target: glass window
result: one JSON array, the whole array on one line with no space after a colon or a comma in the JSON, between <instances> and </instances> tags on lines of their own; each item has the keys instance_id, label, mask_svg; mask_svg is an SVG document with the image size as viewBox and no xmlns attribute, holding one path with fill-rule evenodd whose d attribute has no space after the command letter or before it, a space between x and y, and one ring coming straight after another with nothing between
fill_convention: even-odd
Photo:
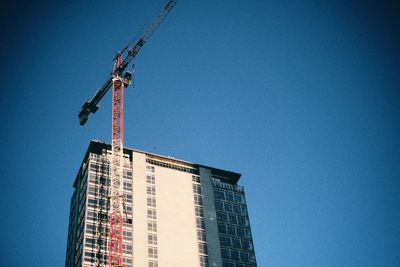
<instances>
[{"instance_id":1,"label":"glass window","mask_svg":"<svg viewBox=\"0 0 400 267\"><path fill-rule=\"evenodd\" d=\"M200 183L200 177L198 176L192 176L192 181L196 183Z\"/></svg>"},{"instance_id":2,"label":"glass window","mask_svg":"<svg viewBox=\"0 0 400 267\"><path fill-rule=\"evenodd\" d=\"M232 226L227 226L227 231L229 235L234 236L236 235L235 230L236 229Z\"/></svg>"},{"instance_id":3,"label":"glass window","mask_svg":"<svg viewBox=\"0 0 400 267\"><path fill-rule=\"evenodd\" d=\"M233 207L233 212L236 214L240 214L241 213L240 208L238 205L232 205Z\"/></svg>"},{"instance_id":4,"label":"glass window","mask_svg":"<svg viewBox=\"0 0 400 267\"><path fill-rule=\"evenodd\" d=\"M146 169L148 172L153 172L154 174L155 170L155 167L150 165L148 165L147 164Z\"/></svg>"},{"instance_id":5,"label":"glass window","mask_svg":"<svg viewBox=\"0 0 400 267\"><path fill-rule=\"evenodd\" d=\"M241 248L241 244L239 239L235 238L232 238L232 246L235 248L239 249Z\"/></svg>"},{"instance_id":6,"label":"glass window","mask_svg":"<svg viewBox=\"0 0 400 267\"><path fill-rule=\"evenodd\" d=\"M228 212L233 212L232 205L232 204L225 202L224 205L224 210Z\"/></svg>"},{"instance_id":7,"label":"glass window","mask_svg":"<svg viewBox=\"0 0 400 267\"><path fill-rule=\"evenodd\" d=\"M152 233L149 233L148 236L148 244L151 245L157 245L157 235Z\"/></svg>"},{"instance_id":8,"label":"glass window","mask_svg":"<svg viewBox=\"0 0 400 267\"><path fill-rule=\"evenodd\" d=\"M153 197L148 197L147 200L147 206L150 207L156 207L156 199Z\"/></svg>"},{"instance_id":9,"label":"glass window","mask_svg":"<svg viewBox=\"0 0 400 267\"><path fill-rule=\"evenodd\" d=\"M223 192L218 190L215 190L214 192L214 196L217 200L218 199L224 200L225 197Z\"/></svg>"},{"instance_id":10,"label":"glass window","mask_svg":"<svg viewBox=\"0 0 400 267\"><path fill-rule=\"evenodd\" d=\"M147 218L152 220L156 220L157 218L156 210L154 209L148 209L147 212Z\"/></svg>"},{"instance_id":11,"label":"glass window","mask_svg":"<svg viewBox=\"0 0 400 267\"><path fill-rule=\"evenodd\" d=\"M229 237L221 236L220 237L220 242L221 246L230 247L231 247L231 239Z\"/></svg>"},{"instance_id":12,"label":"glass window","mask_svg":"<svg viewBox=\"0 0 400 267\"><path fill-rule=\"evenodd\" d=\"M230 201L234 201L233 194L230 192L225 192L226 196L226 199Z\"/></svg>"},{"instance_id":13,"label":"glass window","mask_svg":"<svg viewBox=\"0 0 400 267\"><path fill-rule=\"evenodd\" d=\"M234 260L239 261L239 254L237 250L232 250L230 251L231 253L231 259Z\"/></svg>"},{"instance_id":14,"label":"glass window","mask_svg":"<svg viewBox=\"0 0 400 267\"><path fill-rule=\"evenodd\" d=\"M222 258L227 259L229 258L229 253L228 249L224 248L221 248L221 254Z\"/></svg>"},{"instance_id":15,"label":"glass window","mask_svg":"<svg viewBox=\"0 0 400 267\"><path fill-rule=\"evenodd\" d=\"M245 252L240 252L240 255L241 261L246 262L250 261L249 260L248 254Z\"/></svg>"},{"instance_id":16,"label":"glass window","mask_svg":"<svg viewBox=\"0 0 400 267\"><path fill-rule=\"evenodd\" d=\"M156 191L155 186L150 185L152 186L147 186L147 195L151 195L154 196L156 195Z\"/></svg>"},{"instance_id":17,"label":"glass window","mask_svg":"<svg viewBox=\"0 0 400 267\"><path fill-rule=\"evenodd\" d=\"M206 243L204 243L200 242L199 244L198 242L199 253L203 254L207 254L208 253L207 251L207 247Z\"/></svg>"},{"instance_id":18,"label":"glass window","mask_svg":"<svg viewBox=\"0 0 400 267\"><path fill-rule=\"evenodd\" d=\"M197 205L203 205L202 196L200 195L195 194L194 197L194 203Z\"/></svg>"},{"instance_id":19,"label":"glass window","mask_svg":"<svg viewBox=\"0 0 400 267\"><path fill-rule=\"evenodd\" d=\"M155 176L153 175L147 175L146 178L146 182L150 184L155 184Z\"/></svg>"},{"instance_id":20,"label":"glass window","mask_svg":"<svg viewBox=\"0 0 400 267\"><path fill-rule=\"evenodd\" d=\"M198 217L204 217L204 212L203 208L199 206L195 206L195 215Z\"/></svg>"},{"instance_id":21,"label":"glass window","mask_svg":"<svg viewBox=\"0 0 400 267\"><path fill-rule=\"evenodd\" d=\"M201 192L201 186L198 184L193 184L193 192L197 194L201 194L202 190Z\"/></svg>"},{"instance_id":22,"label":"glass window","mask_svg":"<svg viewBox=\"0 0 400 267\"><path fill-rule=\"evenodd\" d=\"M197 230L198 240L200 241L204 241L205 243L206 239L206 232L202 230Z\"/></svg>"},{"instance_id":23,"label":"glass window","mask_svg":"<svg viewBox=\"0 0 400 267\"><path fill-rule=\"evenodd\" d=\"M157 247L149 247L148 250L148 257L151 258L156 258L154 259L158 258L158 251Z\"/></svg>"},{"instance_id":24,"label":"glass window","mask_svg":"<svg viewBox=\"0 0 400 267\"><path fill-rule=\"evenodd\" d=\"M237 220L236 215L230 214L228 215L229 223L232 224L237 224Z\"/></svg>"},{"instance_id":25,"label":"glass window","mask_svg":"<svg viewBox=\"0 0 400 267\"><path fill-rule=\"evenodd\" d=\"M196 227L199 229L205 229L205 224L204 219L200 218L196 218Z\"/></svg>"},{"instance_id":26,"label":"glass window","mask_svg":"<svg viewBox=\"0 0 400 267\"><path fill-rule=\"evenodd\" d=\"M157 230L157 225L156 221L148 221L147 223L147 227L148 231L156 232Z\"/></svg>"},{"instance_id":27,"label":"glass window","mask_svg":"<svg viewBox=\"0 0 400 267\"><path fill-rule=\"evenodd\" d=\"M204 255L200 255L200 267L206 267L210 266L208 264L208 257Z\"/></svg>"},{"instance_id":28,"label":"glass window","mask_svg":"<svg viewBox=\"0 0 400 267\"><path fill-rule=\"evenodd\" d=\"M236 228L237 236L240 237L244 237L244 229L242 228Z\"/></svg>"},{"instance_id":29,"label":"glass window","mask_svg":"<svg viewBox=\"0 0 400 267\"><path fill-rule=\"evenodd\" d=\"M218 223L218 229L219 233L224 234L226 234L227 233L226 228L227 227L223 224Z\"/></svg>"},{"instance_id":30,"label":"glass window","mask_svg":"<svg viewBox=\"0 0 400 267\"><path fill-rule=\"evenodd\" d=\"M219 201L215 201L215 208L218 210L223 210L223 203Z\"/></svg>"}]
</instances>

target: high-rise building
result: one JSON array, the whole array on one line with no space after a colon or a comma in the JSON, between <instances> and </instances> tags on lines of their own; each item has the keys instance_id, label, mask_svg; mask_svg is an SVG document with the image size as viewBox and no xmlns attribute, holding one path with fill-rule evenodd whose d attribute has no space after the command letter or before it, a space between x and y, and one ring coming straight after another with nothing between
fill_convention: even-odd
<instances>
[{"instance_id":1,"label":"high-rise building","mask_svg":"<svg viewBox=\"0 0 400 267\"><path fill-rule=\"evenodd\" d=\"M124 165L123 184L124 196L123 253L123 267L137 266L144 267L199 267L203 266L232 267L256 267L256 261L243 187L237 185L240 174L172 158L132 149L124 149ZM107 266L108 209L109 171L109 157L111 146L98 141L91 141L73 185L74 191L71 200L66 259L65 267L80 266Z\"/></svg>"}]
</instances>

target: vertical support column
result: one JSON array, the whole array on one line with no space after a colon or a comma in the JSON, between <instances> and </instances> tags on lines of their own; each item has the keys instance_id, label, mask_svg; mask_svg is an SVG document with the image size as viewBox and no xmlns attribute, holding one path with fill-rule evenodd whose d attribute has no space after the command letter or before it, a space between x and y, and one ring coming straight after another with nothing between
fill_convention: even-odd
<instances>
[{"instance_id":1,"label":"vertical support column","mask_svg":"<svg viewBox=\"0 0 400 267\"><path fill-rule=\"evenodd\" d=\"M123 198L123 190L122 186L123 172L123 96L124 86L120 76L113 77L112 104L112 149L110 159L110 176L111 180L110 201L109 228L110 226L109 237L109 250L108 261L110 266L122 266L122 235L123 233L122 228L123 220L122 216ZM120 53L115 62L114 71L119 67L122 61L122 57Z\"/></svg>"},{"instance_id":2,"label":"vertical support column","mask_svg":"<svg viewBox=\"0 0 400 267\"><path fill-rule=\"evenodd\" d=\"M199 167L199 171L203 195L203 202L205 222L208 253L209 267L222 267L221 253L216 213L215 206L213 186L211 172L210 170L205 168Z\"/></svg>"}]
</instances>

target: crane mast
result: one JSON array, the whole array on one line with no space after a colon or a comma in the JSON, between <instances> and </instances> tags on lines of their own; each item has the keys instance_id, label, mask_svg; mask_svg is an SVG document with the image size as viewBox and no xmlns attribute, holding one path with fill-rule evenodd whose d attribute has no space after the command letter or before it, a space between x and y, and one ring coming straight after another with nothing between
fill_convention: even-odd
<instances>
[{"instance_id":1,"label":"crane mast","mask_svg":"<svg viewBox=\"0 0 400 267\"><path fill-rule=\"evenodd\" d=\"M124 164L123 149L124 122L123 117L124 106L123 102L124 98L124 88L130 84L132 79L132 73L125 71L129 64L136 56L140 50L175 5L178 0L169 0L161 11L143 30L140 34L135 45L129 48L129 44L120 51L114 60L114 64L113 71L100 89L96 93L94 97L90 100L85 101L78 115L81 125L84 125L87 121L90 113L94 113L99 109L98 104L112 86L112 133L111 154L109 154L108 159L110 166L110 192L108 197L110 206L108 219L109 223L108 244L108 263L110 267L114 267L123 266L122 253L122 243L123 233L122 229L123 223L123 202L124 198L123 189L123 168Z\"/></svg>"}]
</instances>

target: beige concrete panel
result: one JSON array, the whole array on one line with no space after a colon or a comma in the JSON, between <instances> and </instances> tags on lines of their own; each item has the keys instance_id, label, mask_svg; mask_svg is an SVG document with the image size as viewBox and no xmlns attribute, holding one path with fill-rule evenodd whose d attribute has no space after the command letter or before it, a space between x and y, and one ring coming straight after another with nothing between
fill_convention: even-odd
<instances>
[{"instance_id":1,"label":"beige concrete panel","mask_svg":"<svg viewBox=\"0 0 400 267\"><path fill-rule=\"evenodd\" d=\"M159 255L159 267L181 266L190 267L199 267L199 259L197 241L197 233L196 228L191 174L157 166L156 169L156 186L158 225L158 237L159 243L158 247Z\"/></svg>"},{"instance_id":2,"label":"beige concrete panel","mask_svg":"<svg viewBox=\"0 0 400 267\"><path fill-rule=\"evenodd\" d=\"M147 266L147 216L146 183L146 169L145 154L141 153L133 152L133 266Z\"/></svg>"}]
</instances>

